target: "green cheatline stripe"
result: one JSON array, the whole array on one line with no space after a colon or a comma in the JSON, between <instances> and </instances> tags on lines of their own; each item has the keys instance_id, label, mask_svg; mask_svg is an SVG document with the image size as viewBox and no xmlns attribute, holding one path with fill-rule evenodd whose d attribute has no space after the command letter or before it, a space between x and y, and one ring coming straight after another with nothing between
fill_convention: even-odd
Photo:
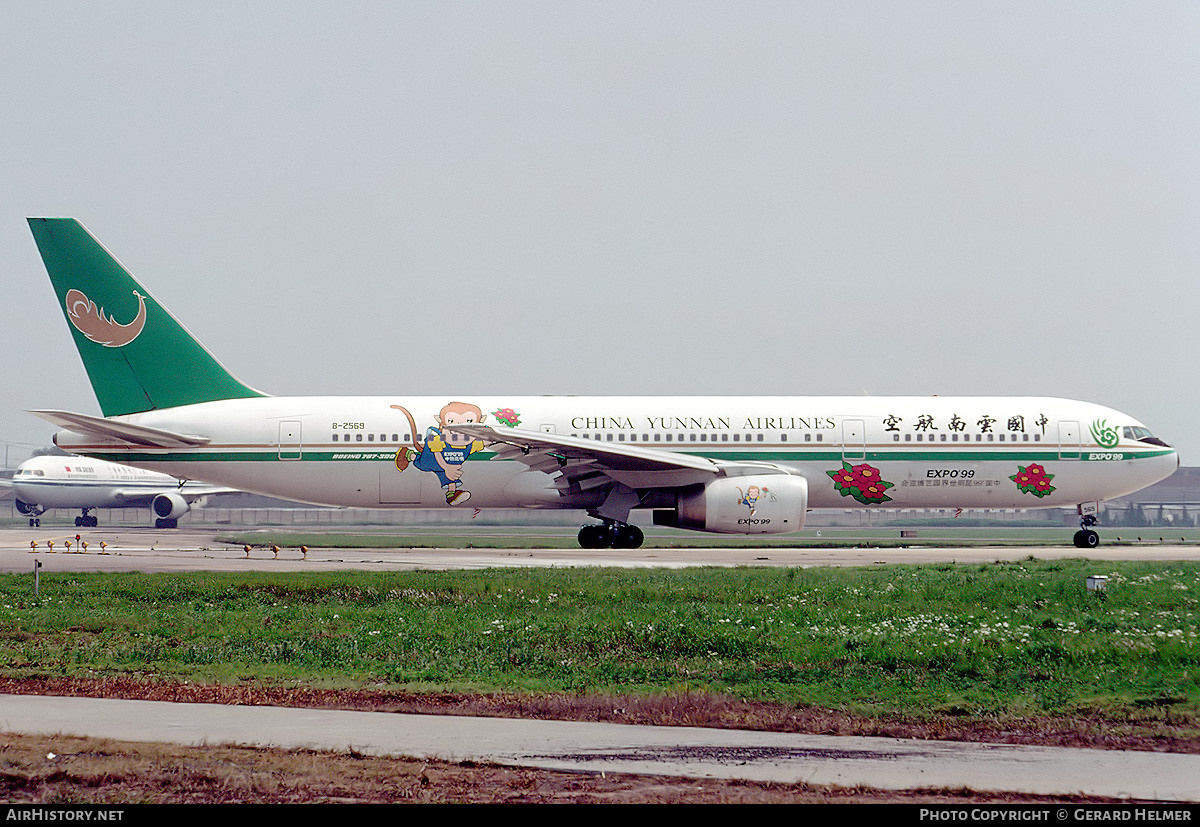
<instances>
[{"instance_id":1,"label":"green cheatline stripe","mask_svg":"<svg viewBox=\"0 0 1200 827\"><path fill-rule=\"evenodd\" d=\"M1171 453L1170 449L1133 452L1117 450L1110 451L1085 449L1069 451L1078 459L1063 460L1057 450L1031 451L997 449L978 451L928 450L877 450L846 457L849 462L927 461L934 462L1006 462L1113 461L1104 459L1090 459L1090 454L1104 455L1121 454L1124 460L1150 459ZM240 451L201 448L185 452L150 453L120 450L91 452L86 455L128 462L242 462L298 461L294 459L280 459L280 451L251 449ZM681 451L677 453L729 461L820 462L840 462L844 455L838 447L824 450L788 451L780 450L702 452L698 451ZM321 449L303 451L299 461L309 462L394 461L395 451L358 451ZM489 460L495 453L484 450L471 455L469 461ZM287 448L284 455L294 455L295 449Z\"/></svg>"}]
</instances>

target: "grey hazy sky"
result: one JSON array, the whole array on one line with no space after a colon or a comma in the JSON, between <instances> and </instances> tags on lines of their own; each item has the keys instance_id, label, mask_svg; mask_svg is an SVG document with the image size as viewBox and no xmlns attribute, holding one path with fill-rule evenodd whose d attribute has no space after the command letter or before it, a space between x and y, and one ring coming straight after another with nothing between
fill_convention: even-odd
<instances>
[{"instance_id":1,"label":"grey hazy sky","mask_svg":"<svg viewBox=\"0 0 1200 827\"><path fill-rule=\"evenodd\" d=\"M0 273L3 289L0 441L45 445L54 429L22 411L43 407L99 412L24 219L28 214L77 216L242 380L272 394L943 394L1055 395L1103 402L1137 417L1199 464L1196 303L1200 295L1200 3L1188 2L478 2L0 2Z\"/></svg>"}]
</instances>

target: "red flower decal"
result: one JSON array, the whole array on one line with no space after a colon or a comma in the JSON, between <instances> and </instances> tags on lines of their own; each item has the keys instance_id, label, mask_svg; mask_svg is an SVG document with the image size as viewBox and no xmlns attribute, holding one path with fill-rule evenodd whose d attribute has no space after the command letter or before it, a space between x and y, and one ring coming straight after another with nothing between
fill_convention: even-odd
<instances>
[{"instance_id":1,"label":"red flower decal","mask_svg":"<svg viewBox=\"0 0 1200 827\"><path fill-rule=\"evenodd\" d=\"M833 482L836 490L843 496L849 496L864 504L877 504L889 501L893 499L885 492L895 484L883 481L879 470L865 463L852 466L844 460L840 469L826 472Z\"/></svg>"},{"instance_id":2,"label":"red flower decal","mask_svg":"<svg viewBox=\"0 0 1200 827\"><path fill-rule=\"evenodd\" d=\"M492 414L498 422L509 427L515 427L520 424L519 415L513 408L504 408L494 411Z\"/></svg>"},{"instance_id":3,"label":"red flower decal","mask_svg":"<svg viewBox=\"0 0 1200 827\"><path fill-rule=\"evenodd\" d=\"M1039 497L1044 497L1057 489L1049 483L1055 475L1046 472L1043 466L1035 463L1022 467L1018 465L1018 472L1014 475L1009 477L1020 491Z\"/></svg>"}]
</instances>

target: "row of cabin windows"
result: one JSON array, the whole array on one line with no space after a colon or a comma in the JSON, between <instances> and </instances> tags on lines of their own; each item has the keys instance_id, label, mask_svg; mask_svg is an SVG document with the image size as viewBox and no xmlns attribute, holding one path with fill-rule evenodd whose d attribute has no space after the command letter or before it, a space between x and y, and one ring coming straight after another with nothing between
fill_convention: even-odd
<instances>
[{"instance_id":1,"label":"row of cabin windows","mask_svg":"<svg viewBox=\"0 0 1200 827\"><path fill-rule=\"evenodd\" d=\"M763 442L765 438L763 433L743 435L723 433L719 434L695 433L685 434L670 434L630 434L618 433L615 441L646 442ZM1030 434L989 434L974 434L974 442L989 441L1009 441L1030 441ZM960 442L960 434L927 434L917 433L914 441ZM573 437L609 441L614 441L614 434L572 434ZM375 433L365 434L357 432L353 435L353 442L376 442ZM333 442L343 441L352 442L352 435L348 433L335 434L331 435ZM804 442L824 442L823 435L804 433ZM400 434L392 433L390 442L395 443L401 442ZM913 442L914 434L903 434L903 442ZM378 442L388 442L388 434L378 434ZM972 440L972 434L961 434L962 441L968 442ZM788 442L788 434L784 433L779 436L779 442ZM1040 442L1042 434L1032 434L1033 441ZM408 444L411 435L403 434L403 443ZM901 441L901 433L892 435L895 442Z\"/></svg>"},{"instance_id":2,"label":"row of cabin windows","mask_svg":"<svg viewBox=\"0 0 1200 827\"><path fill-rule=\"evenodd\" d=\"M344 441L347 442L351 441L351 433L336 434L336 433L332 435L332 442ZM376 441L376 437L375 433L365 434L365 441L372 442ZM360 432L354 434L354 441L360 442L364 441L364 434ZM387 442L388 434L378 434L378 442ZM400 442L400 435L393 433L391 436L391 442L395 443ZM410 435L404 434L403 438L405 443L410 442Z\"/></svg>"},{"instance_id":3,"label":"row of cabin windows","mask_svg":"<svg viewBox=\"0 0 1200 827\"><path fill-rule=\"evenodd\" d=\"M679 434L677 441L674 434L643 434L628 434L628 442L671 442L675 441L706 442L742 442L742 434L733 434L731 440L729 434L720 434L720 440L716 434L689 434L686 440L684 434ZM377 437L374 433L364 434L356 431L353 435L353 441L362 442L375 442ZM573 437L592 438L598 440L615 441L612 433L603 436L598 433L593 435L587 434L572 434ZM344 441L348 442L352 441L352 435L348 433L339 434L332 434L332 442ZM755 435L745 434L744 442L754 441L764 442L764 434L759 433ZM400 442L400 434L391 434L391 442L395 443ZM388 442L387 434L378 434L378 442ZM813 434L804 434L804 442L813 442ZM619 433L616 441L627 441L626 434ZM788 434L780 434L780 441L788 442ZM406 445L410 440L410 436L406 433L402 439ZM823 434L817 434L815 441L823 442Z\"/></svg>"},{"instance_id":4,"label":"row of cabin windows","mask_svg":"<svg viewBox=\"0 0 1200 827\"><path fill-rule=\"evenodd\" d=\"M997 434L990 433L986 434L974 434L974 442L985 441L984 436L988 442L998 441L1005 442L1007 435L1012 442L1022 441L1027 442L1031 440L1031 435L1026 433L1021 434L1015 433L1007 434L1001 433ZM952 434L927 434L917 433L915 441L925 441L932 442L937 441L944 442L949 441L958 442L960 435L956 433ZM962 434L962 441L967 442L972 441L972 434ZM913 441L913 434L904 434L904 442ZM1033 441L1040 442L1042 434L1032 434ZM893 434L893 440L897 442L901 441L901 434Z\"/></svg>"},{"instance_id":5,"label":"row of cabin windows","mask_svg":"<svg viewBox=\"0 0 1200 827\"><path fill-rule=\"evenodd\" d=\"M716 434L700 433L680 434L676 435L671 433L661 434L633 434L617 433L615 441L646 442L721 442L764 442L765 435L761 433L743 435L739 433L730 434L726 433ZM613 433L578 434L574 433L570 436L597 440L614 441ZM805 433L804 442L813 442L813 434ZM779 437L780 442L788 442L788 434L782 433ZM823 442L823 434L817 434L815 441Z\"/></svg>"}]
</instances>

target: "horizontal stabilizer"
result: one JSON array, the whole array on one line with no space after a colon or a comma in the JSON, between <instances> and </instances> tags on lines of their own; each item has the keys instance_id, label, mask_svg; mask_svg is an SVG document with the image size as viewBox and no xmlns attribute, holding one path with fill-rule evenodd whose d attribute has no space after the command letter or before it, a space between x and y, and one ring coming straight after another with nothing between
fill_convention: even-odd
<instances>
[{"instance_id":1,"label":"horizontal stabilizer","mask_svg":"<svg viewBox=\"0 0 1200 827\"><path fill-rule=\"evenodd\" d=\"M61 428L107 440L117 440L150 447L171 448L198 447L211 442L208 437L189 435L73 412L52 410L35 410L29 412Z\"/></svg>"}]
</instances>

